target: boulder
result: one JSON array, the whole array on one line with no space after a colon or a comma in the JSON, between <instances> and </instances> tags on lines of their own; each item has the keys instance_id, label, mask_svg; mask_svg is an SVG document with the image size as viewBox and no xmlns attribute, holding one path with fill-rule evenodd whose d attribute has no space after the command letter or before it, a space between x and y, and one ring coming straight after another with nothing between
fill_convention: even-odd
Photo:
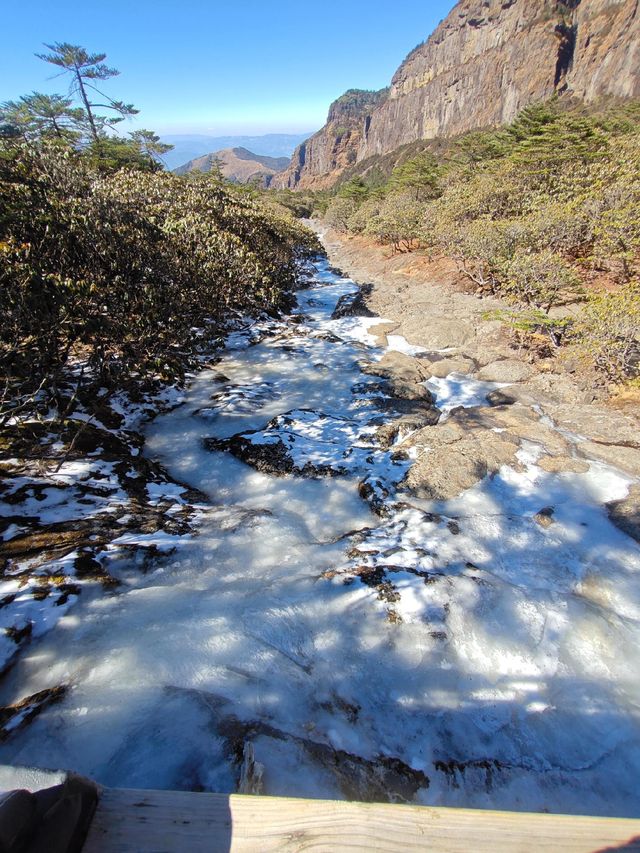
<instances>
[{"instance_id":1,"label":"boulder","mask_svg":"<svg viewBox=\"0 0 640 853\"><path fill-rule=\"evenodd\" d=\"M431 378L431 373L427 365L413 357L397 351L386 352L378 362L367 362L360 365L360 369L365 373L385 378L391 381L423 382Z\"/></svg>"},{"instance_id":2,"label":"boulder","mask_svg":"<svg viewBox=\"0 0 640 853\"><path fill-rule=\"evenodd\" d=\"M618 528L638 542L640 542L640 486L634 485L630 490L626 498L611 502L607 506L608 514L610 519Z\"/></svg>"},{"instance_id":3,"label":"boulder","mask_svg":"<svg viewBox=\"0 0 640 853\"><path fill-rule=\"evenodd\" d=\"M534 368L522 361L515 359L503 359L503 360L492 362L481 369L478 374L478 378L485 381L502 382L510 383L515 382L521 382L530 378L535 373Z\"/></svg>"},{"instance_id":4,"label":"boulder","mask_svg":"<svg viewBox=\"0 0 640 853\"><path fill-rule=\"evenodd\" d=\"M475 369L475 364L473 360L461 357L462 358L447 358L435 361L429 362L429 370L432 376L440 378L444 378L451 373L457 373L465 375L473 373Z\"/></svg>"},{"instance_id":5,"label":"boulder","mask_svg":"<svg viewBox=\"0 0 640 853\"><path fill-rule=\"evenodd\" d=\"M363 285L357 292L343 295L339 299L331 315L331 319L339 319L345 317L373 317L377 316L375 312L368 308L365 302L365 294L372 288Z\"/></svg>"},{"instance_id":6,"label":"boulder","mask_svg":"<svg viewBox=\"0 0 640 853\"><path fill-rule=\"evenodd\" d=\"M549 473L586 473L589 469L589 464L585 461L578 458L562 455L556 456L544 455L536 464L543 470Z\"/></svg>"},{"instance_id":7,"label":"boulder","mask_svg":"<svg viewBox=\"0 0 640 853\"><path fill-rule=\"evenodd\" d=\"M459 415L457 411L449 421L441 425L420 430L406 441L416 447L418 455L417 459L402 481L401 488L417 498L436 500L449 500L474 485L486 476L497 472L501 466L517 464L516 453L519 447L518 439L504 433L498 433L471 420L461 423L456 422Z\"/></svg>"}]
</instances>

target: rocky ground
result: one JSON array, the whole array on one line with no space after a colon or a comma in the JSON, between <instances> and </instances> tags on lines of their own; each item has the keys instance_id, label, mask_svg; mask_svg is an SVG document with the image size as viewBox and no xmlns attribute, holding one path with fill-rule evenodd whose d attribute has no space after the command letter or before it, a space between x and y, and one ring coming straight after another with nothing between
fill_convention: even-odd
<instances>
[{"instance_id":1,"label":"rocky ground","mask_svg":"<svg viewBox=\"0 0 640 853\"><path fill-rule=\"evenodd\" d=\"M518 345L503 323L486 318L494 309L509 307L494 297L480 297L465 291L453 261L432 261L420 255L391 254L390 250L319 226L330 261L357 281L365 282L364 301L368 310L386 320L370 329L381 344L393 346L395 336L403 336L412 346L406 352L391 352L382 359L387 380L399 383L428 381L440 400L450 393L455 405L437 426L412 421L396 422L390 427L396 433L399 428L412 433L404 445L414 447L418 457L405 481L416 496L439 500L450 499L507 463L513 464L521 439L543 444L545 451L538 463L546 472L586 472L589 461L602 461L637 479L640 475L640 406L635 395L612 398L571 360L539 356L536 352ZM634 486L626 499L610 506L611 520L640 542L640 504L638 486ZM468 408L470 402L455 396L459 383L468 388L468 379L501 384L499 389L478 398L480 405Z\"/></svg>"}]
</instances>

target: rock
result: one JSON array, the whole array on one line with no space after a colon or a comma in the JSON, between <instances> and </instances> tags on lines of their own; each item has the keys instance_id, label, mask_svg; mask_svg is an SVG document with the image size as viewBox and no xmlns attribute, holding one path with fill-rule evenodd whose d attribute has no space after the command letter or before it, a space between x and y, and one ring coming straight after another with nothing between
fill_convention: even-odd
<instances>
[{"instance_id":1,"label":"rock","mask_svg":"<svg viewBox=\"0 0 640 853\"><path fill-rule=\"evenodd\" d=\"M576 458L562 455L556 456L545 455L535 463L544 470L550 473L586 473L589 469L589 464L583 460Z\"/></svg>"},{"instance_id":2,"label":"rock","mask_svg":"<svg viewBox=\"0 0 640 853\"><path fill-rule=\"evenodd\" d=\"M356 293L346 294L340 297L332 314L331 319L339 319L343 317L373 317L377 315L368 308L365 302L365 295L371 288L362 285Z\"/></svg>"},{"instance_id":3,"label":"rock","mask_svg":"<svg viewBox=\"0 0 640 853\"><path fill-rule=\"evenodd\" d=\"M415 383L427 381L431 376L430 371L426 365L414 357L395 351L391 351L384 354L381 361L361 363L360 368L364 373L382 377L391 381L402 381Z\"/></svg>"},{"instance_id":4,"label":"rock","mask_svg":"<svg viewBox=\"0 0 640 853\"><path fill-rule=\"evenodd\" d=\"M423 418L427 424L436 424L441 416L441 410L431 404L427 400L413 399L404 399L396 397L385 397L381 398L375 398L375 403L377 407L383 411L398 413L404 416L417 416Z\"/></svg>"},{"instance_id":5,"label":"rock","mask_svg":"<svg viewBox=\"0 0 640 853\"><path fill-rule=\"evenodd\" d=\"M535 372L533 368L524 362L514 359L505 359L488 364L478 372L478 378L485 381L502 382L510 383L523 381L531 377Z\"/></svg>"},{"instance_id":6,"label":"rock","mask_svg":"<svg viewBox=\"0 0 640 853\"><path fill-rule=\"evenodd\" d=\"M516 439L479 426L465 429L454 422L419 431L410 441L418 448L418 458L403 480L401 487L411 495L422 499L449 500L474 485L486 476L497 472L502 465L516 463L519 444Z\"/></svg>"},{"instance_id":7,"label":"rock","mask_svg":"<svg viewBox=\"0 0 640 853\"><path fill-rule=\"evenodd\" d=\"M246 743L251 742L254 747L253 761L259 761L261 756L261 744L265 744L267 753L272 755L274 750L283 749L290 760L303 763L310 761L332 775L345 799L366 802L411 803L418 791L429 787L430 781L424 772L413 768L395 756L379 755L367 758L332 746L328 743L284 731L261 719L241 720L231 713L229 701L223 697L205 691L173 687L166 687L167 696L178 695L191 697L211 718L211 725L217 736L224 741L227 754L236 761L236 765L244 761ZM359 709L351 703L334 695L332 704L351 722Z\"/></svg>"},{"instance_id":8,"label":"rock","mask_svg":"<svg viewBox=\"0 0 640 853\"><path fill-rule=\"evenodd\" d=\"M388 502L390 495L390 490L388 485L378 478L372 477L364 480L359 484L358 490L360 497L368 503L373 513L381 517L388 516L391 512L391 508Z\"/></svg>"},{"instance_id":9,"label":"rock","mask_svg":"<svg viewBox=\"0 0 640 853\"><path fill-rule=\"evenodd\" d=\"M544 405L544 410L558 425L595 443L607 446L624 447L640 450L640 418L618 412L611 408L591 406L567 405Z\"/></svg>"},{"instance_id":10,"label":"rock","mask_svg":"<svg viewBox=\"0 0 640 853\"><path fill-rule=\"evenodd\" d=\"M366 423L309 409L294 409L271 420L264 429L247 431L224 439L208 438L203 443L206 449L229 452L237 458L259 471L278 476L289 474L314 478L340 476L365 470L374 460L376 453L380 453Z\"/></svg>"},{"instance_id":11,"label":"rock","mask_svg":"<svg viewBox=\"0 0 640 853\"><path fill-rule=\"evenodd\" d=\"M594 0L549 6L542 0L461 0L426 40L409 54L393 76L390 88L373 94L350 90L331 106L326 126L296 149L290 167L273 178L272 186L293 188L330 187L345 168L370 157L387 154L416 140L452 137L473 129L498 126L511 121L525 105L547 100L555 93L569 89L573 97L589 101L610 97L634 98L640 96L640 72L634 58L640 28L636 0Z\"/></svg>"},{"instance_id":12,"label":"rock","mask_svg":"<svg viewBox=\"0 0 640 853\"><path fill-rule=\"evenodd\" d=\"M555 521L553 517L555 512L554 507L550 506L545 506L533 516L533 520L540 526L544 528L550 527Z\"/></svg>"},{"instance_id":13,"label":"rock","mask_svg":"<svg viewBox=\"0 0 640 853\"><path fill-rule=\"evenodd\" d=\"M240 780L238 786L238 793L248 795L261 795L264 791L264 784L263 779L265 766L255 760L255 752L253 744L249 742L244 744L243 755L243 761L240 774Z\"/></svg>"},{"instance_id":14,"label":"rock","mask_svg":"<svg viewBox=\"0 0 640 853\"><path fill-rule=\"evenodd\" d=\"M611 502L607 506L608 515L613 524L636 541L640 543L640 486L634 485L630 490L626 498Z\"/></svg>"},{"instance_id":15,"label":"rock","mask_svg":"<svg viewBox=\"0 0 640 853\"><path fill-rule=\"evenodd\" d=\"M295 149L289 167L271 179L271 188L294 188L298 186L311 186L321 188L330 184L332 179L322 181L322 176L339 173L355 161L355 152L363 138L366 117L387 95L386 89L375 92L351 89L330 105L326 126Z\"/></svg>"},{"instance_id":16,"label":"rock","mask_svg":"<svg viewBox=\"0 0 640 853\"><path fill-rule=\"evenodd\" d=\"M327 476L336 476L348 473L346 468L336 468L326 465L315 465L308 462L303 465L296 465L283 440L275 435L271 441L251 441L251 433L235 435L227 439L204 439L204 445L206 449L230 452L233 456L262 473L278 476L293 474L305 477L317 478Z\"/></svg>"},{"instance_id":17,"label":"rock","mask_svg":"<svg viewBox=\"0 0 640 853\"><path fill-rule=\"evenodd\" d=\"M505 406L512 405L517 402L515 397L498 389L497 389L486 395L486 399L490 406Z\"/></svg>"},{"instance_id":18,"label":"rock","mask_svg":"<svg viewBox=\"0 0 640 853\"><path fill-rule=\"evenodd\" d=\"M368 334L373 336L376 340L376 345L383 347L387 347L387 335L390 334L397 329L399 324L397 322L383 321L368 328Z\"/></svg>"},{"instance_id":19,"label":"rock","mask_svg":"<svg viewBox=\"0 0 640 853\"><path fill-rule=\"evenodd\" d=\"M452 347L456 348L465 346L474 336L474 325L468 320L463 318L451 319L449 314L432 314L426 324L422 311L418 311L405 317L399 331L409 342L424 342L427 347L434 350L439 350Z\"/></svg>"},{"instance_id":20,"label":"rock","mask_svg":"<svg viewBox=\"0 0 640 853\"><path fill-rule=\"evenodd\" d=\"M596 460L604 462L634 476L640 476L640 450L637 449L614 445L598 444L594 442L587 441L583 441L578 444L577 450L579 454L586 459Z\"/></svg>"},{"instance_id":21,"label":"rock","mask_svg":"<svg viewBox=\"0 0 640 853\"><path fill-rule=\"evenodd\" d=\"M431 412L424 414L419 413L407 415L401 417L384 424L377 429L376 434L377 441L382 448L387 449L393 445L402 443L403 440L412 434L425 427L433 425L434 421Z\"/></svg>"},{"instance_id":22,"label":"rock","mask_svg":"<svg viewBox=\"0 0 640 853\"><path fill-rule=\"evenodd\" d=\"M427 403L431 405L435 402L435 396L422 382L412 381L408 381L400 378L396 379L394 378L387 381L387 385L388 393L395 398L419 401Z\"/></svg>"},{"instance_id":23,"label":"rock","mask_svg":"<svg viewBox=\"0 0 640 853\"><path fill-rule=\"evenodd\" d=\"M429 362L429 370L432 376L440 378L445 378L451 373L457 373L467 375L474 372L475 368L475 364L471 359L461 358L446 358L441 360Z\"/></svg>"},{"instance_id":24,"label":"rock","mask_svg":"<svg viewBox=\"0 0 640 853\"><path fill-rule=\"evenodd\" d=\"M56 687L46 689L27 697L19 702L0 708L0 740L6 740L13 733L25 727L47 707L62 700L68 691L68 685L61 685Z\"/></svg>"},{"instance_id":25,"label":"rock","mask_svg":"<svg viewBox=\"0 0 640 853\"><path fill-rule=\"evenodd\" d=\"M484 426L505 430L510 436L528 440L542 445L547 453L555 455L571 456L572 444L560 433L552 427L542 422L539 415L530 408L522 405L512 405L507 407L499 407L484 409L468 409L461 413L457 413L455 418L458 423L467 423L475 421Z\"/></svg>"}]
</instances>

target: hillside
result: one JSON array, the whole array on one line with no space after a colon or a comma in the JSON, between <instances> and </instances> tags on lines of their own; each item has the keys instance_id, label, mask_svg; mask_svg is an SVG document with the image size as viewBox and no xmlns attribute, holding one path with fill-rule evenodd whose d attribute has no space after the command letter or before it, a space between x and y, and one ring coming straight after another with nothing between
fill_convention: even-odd
<instances>
[{"instance_id":1,"label":"hillside","mask_svg":"<svg viewBox=\"0 0 640 853\"><path fill-rule=\"evenodd\" d=\"M234 183L244 184L257 181L263 186L269 186L272 176L288 167L290 161L288 157L281 157L277 158L255 154L243 147L236 147L213 152L190 161L174 170L176 175L184 175L193 171L209 172L216 163L225 178Z\"/></svg>"},{"instance_id":2,"label":"hillside","mask_svg":"<svg viewBox=\"0 0 640 853\"><path fill-rule=\"evenodd\" d=\"M308 138L314 131L304 133L291 134L285 133L272 133L255 136L239 135L231 135L219 136L204 134L171 134L161 135L162 142L172 145L172 149L163 156L163 161L168 170L174 170L189 161L206 155L207 153L231 148L242 147L259 154L271 157L291 157L296 147Z\"/></svg>"},{"instance_id":3,"label":"hillside","mask_svg":"<svg viewBox=\"0 0 640 853\"><path fill-rule=\"evenodd\" d=\"M640 20L634 0L461 0L425 42L409 54L394 76L387 96L362 107L351 119L349 139L338 139L333 104L325 127L297 149L288 170L276 182L278 186L307 188L330 185L346 166L374 155L384 154L419 139L454 136L470 130L495 126L511 121L522 108L560 92L588 102L604 97L627 98L640 96Z\"/></svg>"}]
</instances>

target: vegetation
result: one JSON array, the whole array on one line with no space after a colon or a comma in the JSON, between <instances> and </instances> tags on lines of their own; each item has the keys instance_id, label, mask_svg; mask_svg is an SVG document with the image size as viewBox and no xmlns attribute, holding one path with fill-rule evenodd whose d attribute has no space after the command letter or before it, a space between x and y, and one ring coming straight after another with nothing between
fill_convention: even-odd
<instances>
[{"instance_id":1,"label":"vegetation","mask_svg":"<svg viewBox=\"0 0 640 853\"><path fill-rule=\"evenodd\" d=\"M69 98L29 96L3 106L4 131L0 143L0 427L15 420L16 415L32 418L53 412L66 417L79 398L90 399L126 386L131 391L148 382L177 379L211 337L219 336L225 321L234 312L276 311L294 283L299 255L315 248L314 237L287 213L223 183L218 173L180 177L158 170L155 158L160 142L150 131L137 131L126 140L106 133L112 121L97 116L88 95L84 106L75 107ZM112 69L100 70L103 55L78 54L83 49L57 45L53 54L74 70L74 90L92 80L112 76ZM116 113L128 112L131 106L108 100Z\"/></svg>"},{"instance_id":2,"label":"vegetation","mask_svg":"<svg viewBox=\"0 0 640 853\"><path fill-rule=\"evenodd\" d=\"M327 206L326 219L334 228L371 237L402 252L422 249L456 258L461 272L480 293L494 293L530 312L532 327L552 329L552 341L573 341L607 377L619 382L637 376L640 340L639 297L640 222L637 212L640 201L640 104L609 105L592 111L556 100L527 107L510 126L490 132L474 132L457 139L410 146L395 155L361 164L346 175ZM579 302L584 305L572 330L539 320L562 305ZM602 281L607 293L599 291L597 282Z\"/></svg>"}]
</instances>

